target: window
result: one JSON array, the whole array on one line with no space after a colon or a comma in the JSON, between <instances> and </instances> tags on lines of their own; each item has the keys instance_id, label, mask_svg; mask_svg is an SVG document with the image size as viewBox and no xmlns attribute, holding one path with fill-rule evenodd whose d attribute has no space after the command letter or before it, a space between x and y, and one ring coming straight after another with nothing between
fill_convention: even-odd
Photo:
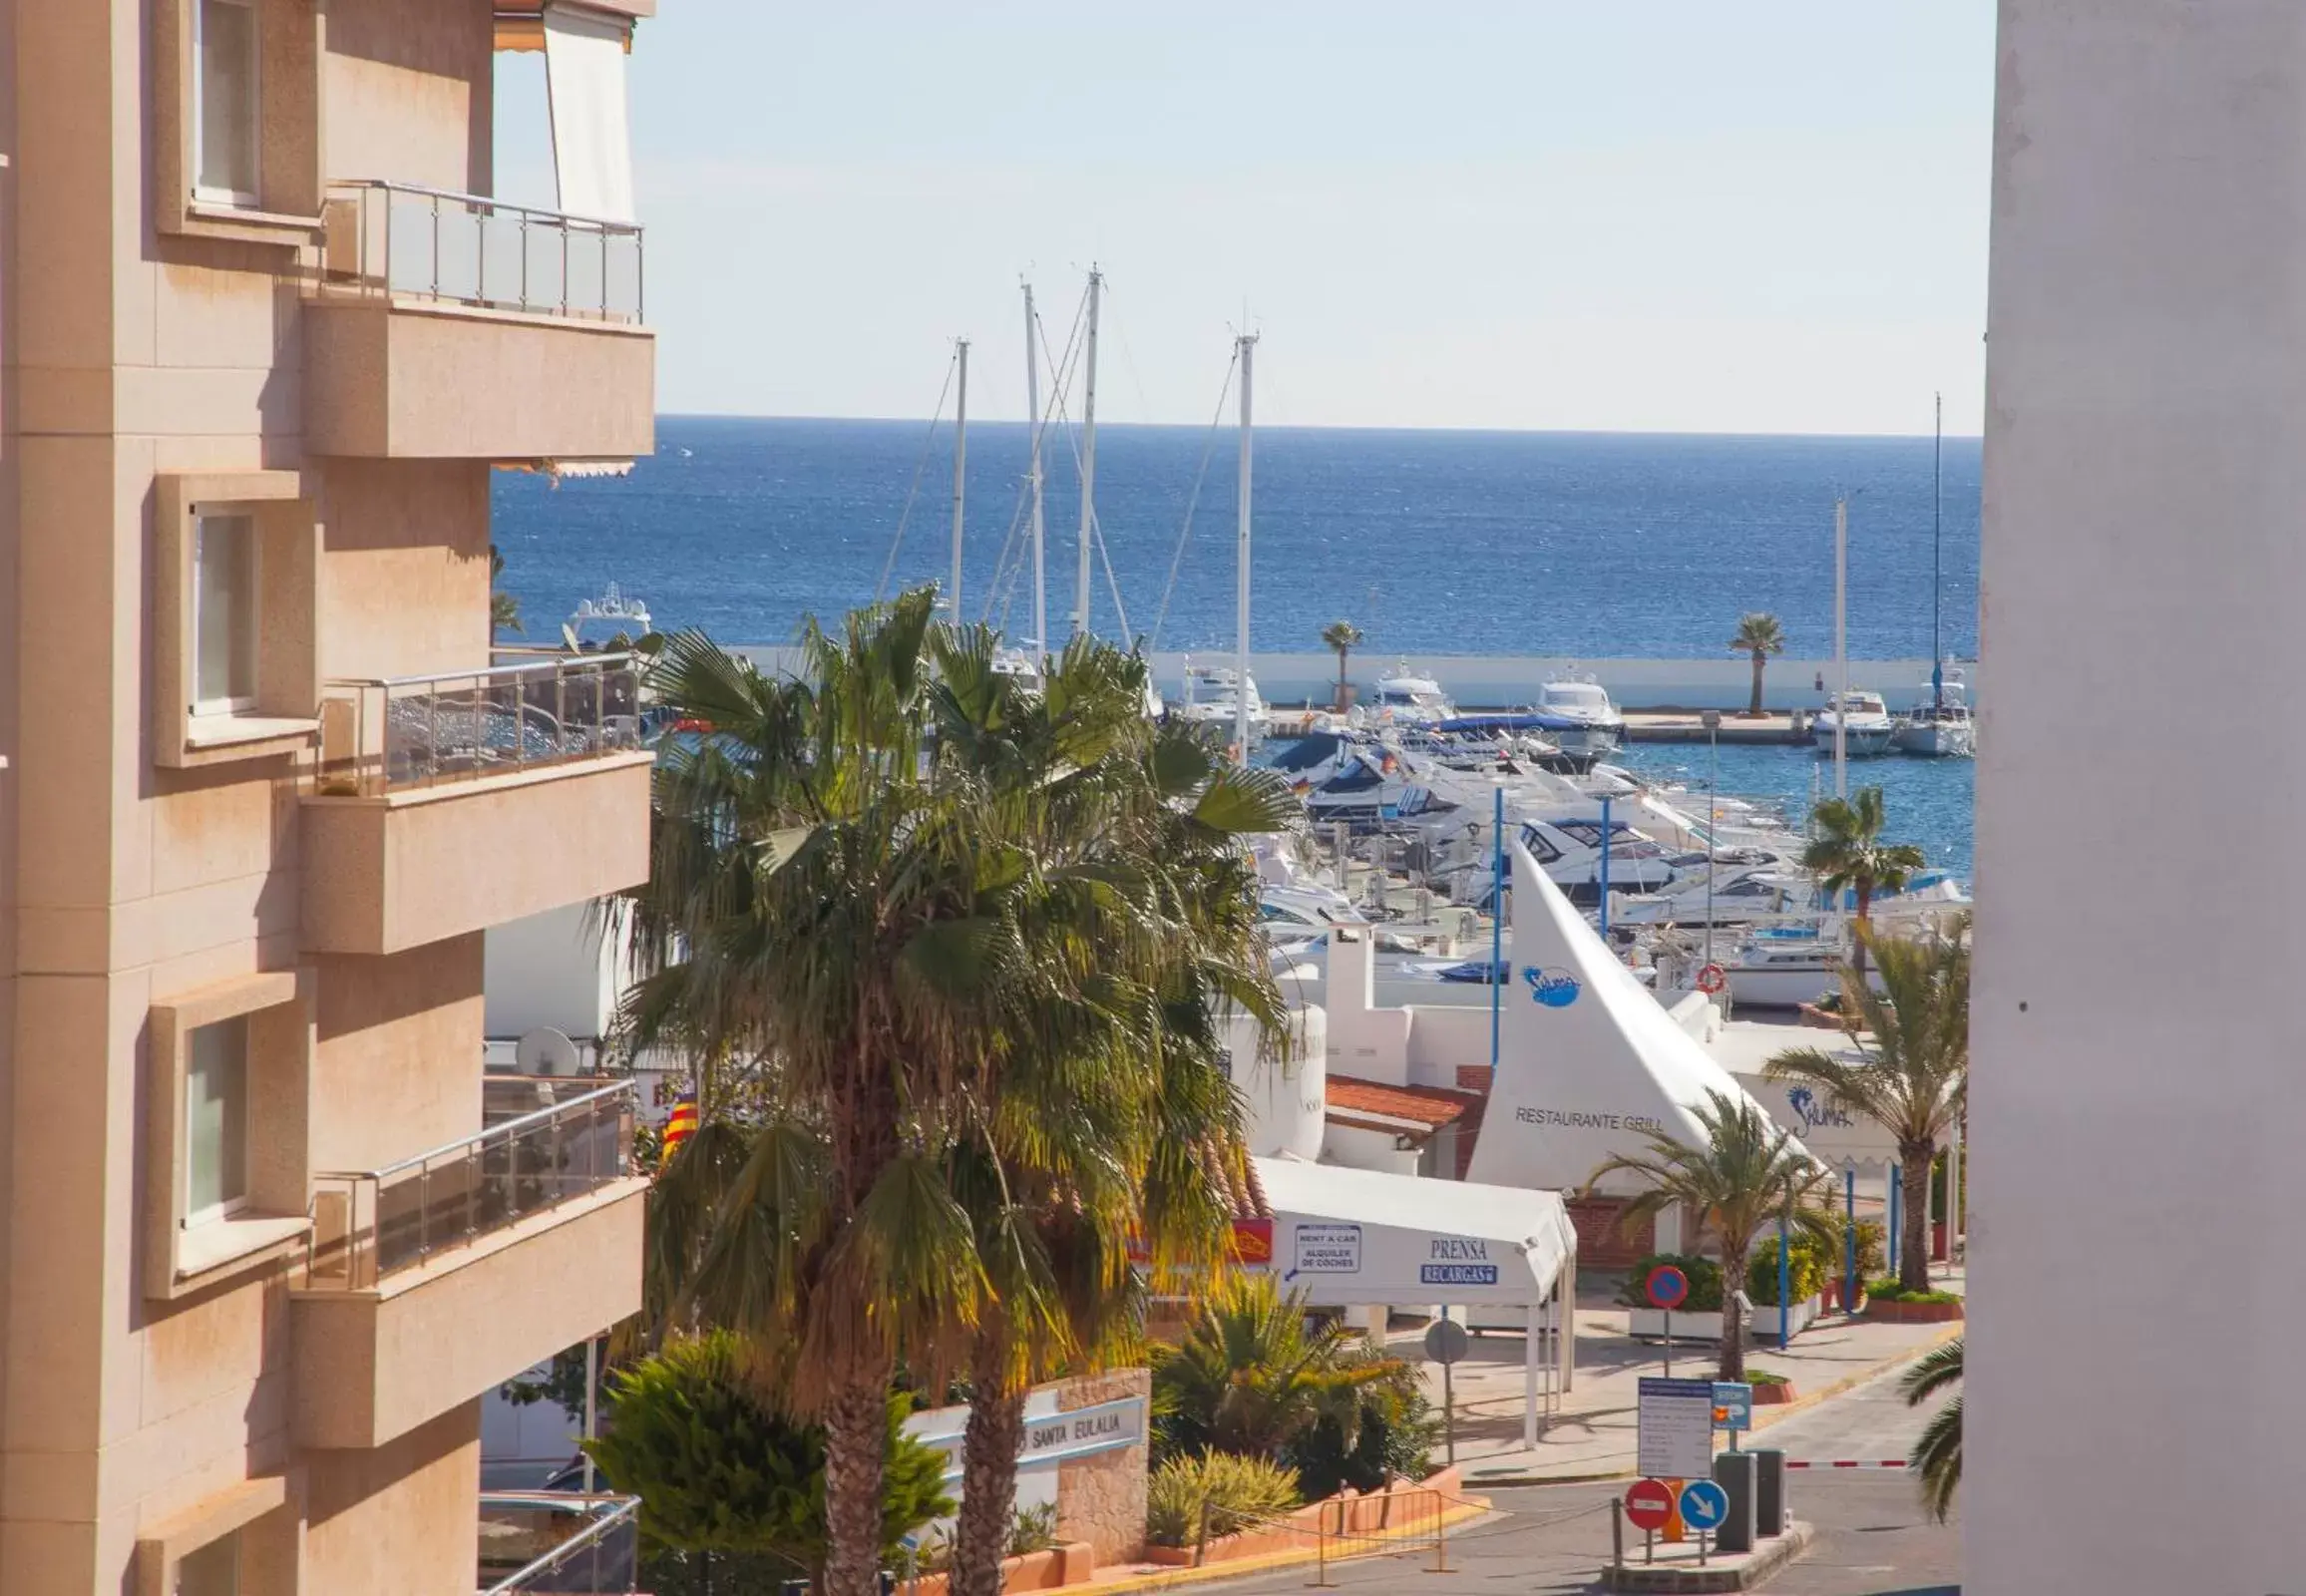
<instances>
[{"instance_id":1,"label":"window","mask_svg":"<svg viewBox=\"0 0 2306 1596\"><path fill-rule=\"evenodd\" d=\"M245 1201L247 1191L246 1160L248 1021L243 1014L190 1031L185 1086L186 1183L185 1222L188 1226L231 1212Z\"/></svg>"},{"instance_id":2,"label":"window","mask_svg":"<svg viewBox=\"0 0 2306 1596\"><path fill-rule=\"evenodd\" d=\"M188 1553L179 1561L173 1596L240 1596L240 1532L235 1531Z\"/></svg>"},{"instance_id":3,"label":"window","mask_svg":"<svg viewBox=\"0 0 2306 1596\"><path fill-rule=\"evenodd\" d=\"M259 202L259 32L256 0L195 0L194 119L194 196L199 199L252 207Z\"/></svg>"},{"instance_id":4,"label":"window","mask_svg":"<svg viewBox=\"0 0 2306 1596\"><path fill-rule=\"evenodd\" d=\"M257 693L256 637L257 548L253 516L243 513L198 516L195 533L193 713L211 713L254 709Z\"/></svg>"}]
</instances>

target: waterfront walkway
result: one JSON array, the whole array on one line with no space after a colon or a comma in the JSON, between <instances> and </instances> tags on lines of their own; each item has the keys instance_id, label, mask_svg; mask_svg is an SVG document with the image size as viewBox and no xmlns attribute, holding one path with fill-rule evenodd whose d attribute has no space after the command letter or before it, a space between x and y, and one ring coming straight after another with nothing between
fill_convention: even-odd
<instances>
[{"instance_id":1,"label":"waterfront walkway","mask_svg":"<svg viewBox=\"0 0 2306 1596\"><path fill-rule=\"evenodd\" d=\"M1724 745L1781 744L1805 744L1811 740L1808 715L1805 711L1767 711L1762 716L1749 718L1739 712L1724 712L1718 738ZM1623 710L1626 741L1638 743L1706 743L1710 738L1698 711L1662 709Z\"/></svg>"}]
</instances>

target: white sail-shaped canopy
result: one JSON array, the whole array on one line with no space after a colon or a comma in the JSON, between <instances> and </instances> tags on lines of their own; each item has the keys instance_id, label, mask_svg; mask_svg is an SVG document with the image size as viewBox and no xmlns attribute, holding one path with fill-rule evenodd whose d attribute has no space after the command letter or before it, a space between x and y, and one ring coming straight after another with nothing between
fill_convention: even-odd
<instances>
[{"instance_id":1,"label":"white sail-shaped canopy","mask_svg":"<svg viewBox=\"0 0 2306 1596\"><path fill-rule=\"evenodd\" d=\"M1702 1146L1706 1133L1692 1110L1716 1091L1733 1102L1751 1100L1740 1085L1665 1009L1608 948L1518 841L1513 841L1512 962L1503 998L1498 1066L1467 1178L1480 1183L1548 1190L1581 1189L1599 1165L1614 1155L1643 1153L1652 1134ZM1621 1178L1603 1183L1603 1191L1626 1192L1639 1188Z\"/></svg>"}]
</instances>

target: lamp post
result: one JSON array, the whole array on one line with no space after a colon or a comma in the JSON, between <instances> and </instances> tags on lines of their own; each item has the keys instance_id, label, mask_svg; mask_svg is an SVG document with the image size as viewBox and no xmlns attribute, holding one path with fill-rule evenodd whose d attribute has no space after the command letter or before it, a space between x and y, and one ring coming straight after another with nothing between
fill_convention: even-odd
<instances>
[{"instance_id":1,"label":"lamp post","mask_svg":"<svg viewBox=\"0 0 2306 1596\"><path fill-rule=\"evenodd\" d=\"M1719 733L1722 717L1720 711L1708 709L1701 714L1702 723L1708 734L1710 746L1709 809L1707 836L1708 869L1706 907L1705 962L1710 968L1714 963L1714 938L1715 926L1714 897L1717 849L1716 838L1719 820Z\"/></svg>"},{"instance_id":2,"label":"lamp post","mask_svg":"<svg viewBox=\"0 0 2306 1596\"><path fill-rule=\"evenodd\" d=\"M1504 871L1503 830L1505 817L1503 776L1493 777L1493 888L1491 905L1492 925L1490 1062L1492 1070L1492 1091L1500 1058L1500 1031L1502 997L1505 981L1502 957L1502 925L1504 913Z\"/></svg>"}]
</instances>

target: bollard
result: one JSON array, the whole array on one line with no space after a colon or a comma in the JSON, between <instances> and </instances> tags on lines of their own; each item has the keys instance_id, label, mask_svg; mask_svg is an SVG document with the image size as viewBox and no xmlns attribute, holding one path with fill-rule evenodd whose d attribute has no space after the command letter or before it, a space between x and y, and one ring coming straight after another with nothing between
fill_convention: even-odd
<instances>
[{"instance_id":1,"label":"bollard","mask_svg":"<svg viewBox=\"0 0 2306 1596\"><path fill-rule=\"evenodd\" d=\"M1625 1566L1624 1551L1624 1499L1622 1495L1611 1500L1612 1534L1612 1568L1622 1575Z\"/></svg>"},{"instance_id":2,"label":"bollard","mask_svg":"<svg viewBox=\"0 0 2306 1596\"><path fill-rule=\"evenodd\" d=\"M1763 1448L1748 1453L1755 1461L1756 1484L1755 1491L1757 1533L1765 1538L1784 1534L1788 1515L1785 1487L1784 1451L1776 1448Z\"/></svg>"},{"instance_id":3,"label":"bollard","mask_svg":"<svg viewBox=\"0 0 2306 1596\"><path fill-rule=\"evenodd\" d=\"M1452 1572L1447 1562L1445 1528L1446 1504L1440 1492L1432 1492L1436 1516L1435 1533L1436 1537L1434 1573Z\"/></svg>"},{"instance_id":4,"label":"bollard","mask_svg":"<svg viewBox=\"0 0 2306 1596\"><path fill-rule=\"evenodd\" d=\"M1745 1451L1719 1454L1714 1460L1713 1478L1728 1495L1729 1513L1716 1532L1716 1546L1725 1553L1749 1553L1753 1549L1756 1523L1755 1500L1755 1467L1753 1454Z\"/></svg>"}]
</instances>

